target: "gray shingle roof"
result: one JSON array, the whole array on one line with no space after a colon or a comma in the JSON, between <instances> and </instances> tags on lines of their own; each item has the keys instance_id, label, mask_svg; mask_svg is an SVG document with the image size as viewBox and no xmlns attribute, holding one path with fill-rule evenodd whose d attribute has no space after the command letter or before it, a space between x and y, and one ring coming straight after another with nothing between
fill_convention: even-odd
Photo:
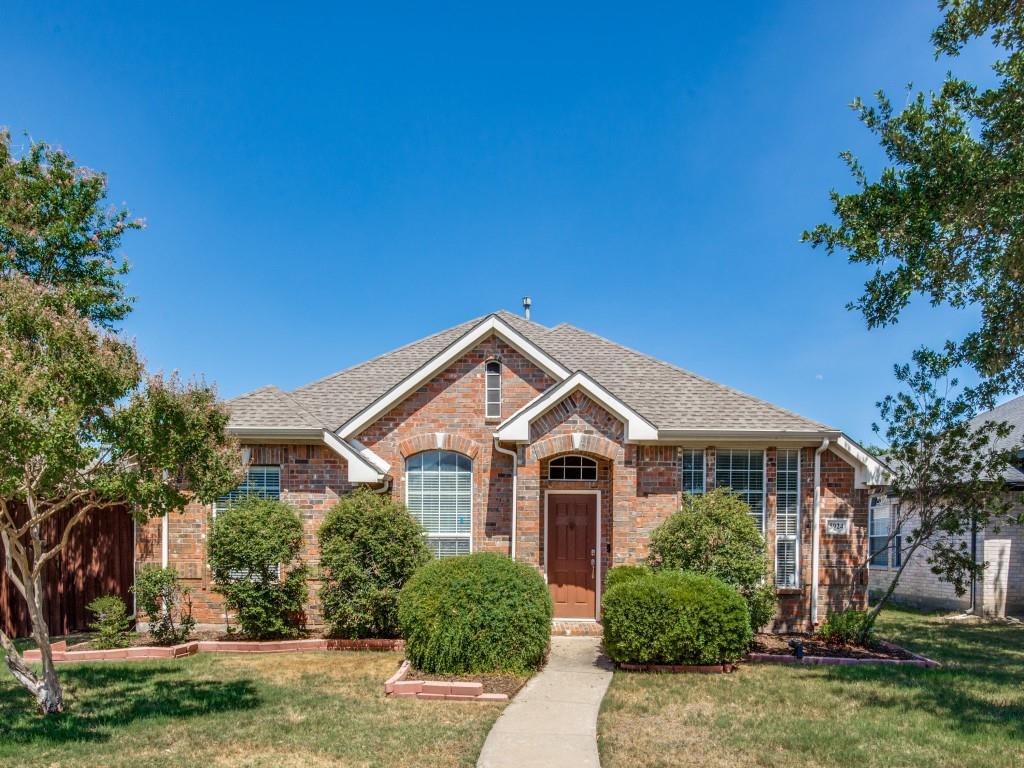
<instances>
[{"instance_id":1,"label":"gray shingle roof","mask_svg":"<svg viewBox=\"0 0 1024 768\"><path fill-rule=\"evenodd\" d=\"M498 311L497 316L568 369L582 370L661 430L748 430L790 432L820 432L831 428L567 324L549 328L506 311ZM231 426L302 426L314 421L316 426L335 430L481 322L482 316L445 330L299 388L287 394L274 387L266 387L228 402L232 410Z\"/></svg>"},{"instance_id":2,"label":"gray shingle roof","mask_svg":"<svg viewBox=\"0 0 1024 768\"><path fill-rule=\"evenodd\" d=\"M980 427L985 421L1000 422L1006 422L1014 428L1007 437L994 440L991 444L992 447L1007 450L1020 450L1024 441L1024 396L1020 396L1000 405L989 411L978 415L971 422L975 428ZM1004 472L1004 477L1007 482L1024 485L1024 473L1014 467L1008 467Z\"/></svg>"}]
</instances>

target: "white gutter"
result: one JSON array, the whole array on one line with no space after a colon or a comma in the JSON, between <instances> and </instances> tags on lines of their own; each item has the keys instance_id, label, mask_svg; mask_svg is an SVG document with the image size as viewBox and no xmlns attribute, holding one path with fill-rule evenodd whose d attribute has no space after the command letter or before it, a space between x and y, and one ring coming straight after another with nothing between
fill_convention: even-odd
<instances>
[{"instance_id":1,"label":"white gutter","mask_svg":"<svg viewBox=\"0 0 1024 768\"><path fill-rule=\"evenodd\" d=\"M161 568L168 568L169 553L168 552L169 547L168 520L168 514L164 513L162 521L161 548Z\"/></svg>"},{"instance_id":2,"label":"white gutter","mask_svg":"<svg viewBox=\"0 0 1024 768\"><path fill-rule=\"evenodd\" d=\"M814 459L813 531L812 536L811 623L812 629L816 627L818 622L818 607L820 544L820 517L821 495L821 454L828 449L830 442L829 438L824 438L821 445L815 450Z\"/></svg>"},{"instance_id":3,"label":"white gutter","mask_svg":"<svg viewBox=\"0 0 1024 768\"><path fill-rule=\"evenodd\" d=\"M382 495L386 493L391 490L392 482L390 476L384 476L381 488L371 491L375 494Z\"/></svg>"},{"instance_id":4,"label":"white gutter","mask_svg":"<svg viewBox=\"0 0 1024 768\"><path fill-rule=\"evenodd\" d=\"M512 485L511 518L510 553L512 561L516 559L517 504L517 481L518 455L517 451L500 447L497 435L494 435L494 447L497 452L510 456L512 459Z\"/></svg>"}]
</instances>

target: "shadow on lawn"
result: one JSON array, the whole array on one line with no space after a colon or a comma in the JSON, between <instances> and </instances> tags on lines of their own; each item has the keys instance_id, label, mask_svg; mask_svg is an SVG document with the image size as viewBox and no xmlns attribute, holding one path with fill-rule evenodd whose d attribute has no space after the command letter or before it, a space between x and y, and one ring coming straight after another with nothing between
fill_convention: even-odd
<instances>
[{"instance_id":1,"label":"shadow on lawn","mask_svg":"<svg viewBox=\"0 0 1024 768\"><path fill-rule=\"evenodd\" d=\"M121 728L134 722L156 717L187 718L220 712L249 710L259 705L260 700L254 686L249 681L235 680L226 682L183 679L178 665L163 667L110 663L103 665L67 667L59 670L69 710L61 715L44 718L38 715L29 696L21 687L11 684L0 687L0 740L18 743L33 742L107 741L113 728Z\"/></svg>"},{"instance_id":2,"label":"shadow on lawn","mask_svg":"<svg viewBox=\"0 0 1024 768\"><path fill-rule=\"evenodd\" d=\"M893 709L893 718L906 711L922 711L943 720L945 726L969 733L997 728L1024 739L1024 628L996 624L959 624L933 619L911 624L894 621L884 635L942 663L943 667L935 669L877 666L829 667L826 673L828 681L844 687L843 695L868 707Z\"/></svg>"}]
</instances>

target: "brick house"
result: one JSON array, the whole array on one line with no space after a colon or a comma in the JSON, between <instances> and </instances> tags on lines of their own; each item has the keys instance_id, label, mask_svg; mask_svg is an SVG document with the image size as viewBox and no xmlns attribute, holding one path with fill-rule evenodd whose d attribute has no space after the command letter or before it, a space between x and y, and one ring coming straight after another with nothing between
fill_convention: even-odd
<instances>
[{"instance_id":1,"label":"brick house","mask_svg":"<svg viewBox=\"0 0 1024 768\"><path fill-rule=\"evenodd\" d=\"M866 583L856 583L853 564L867 556L867 495L882 473L879 463L841 432L566 324L548 327L504 311L463 323L289 392L270 385L231 400L231 430L242 442L250 466L244 490L281 498L298 510L306 529L306 557L313 570L307 618L312 626L320 622L317 594L317 529L328 508L358 485L367 484L404 502L424 525L429 546L440 557L485 550L503 553L537 567L548 581L559 619L595 621L605 572L611 567L643 560L651 531L680 506L681 496L727 485L746 499L770 549L780 601L779 627L804 628L831 608L865 605ZM205 554L207 523L217 506L190 505L184 512L139 527L136 561L170 564L193 587L196 619L202 624L224 625L222 600L211 588Z\"/></svg>"},{"instance_id":2,"label":"brick house","mask_svg":"<svg viewBox=\"0 0 1024 768\"><path fill-rule=\"evenodd\" d=\"M901 511L898 498L879 487L869 500L869 547L873 556L869 565L869 589L872 594L884 592L901 566L903 571L893 595L893 601L920 608L970 611L993 616L1024 615L1024 525L992 523L962 536L949 536L946 541L956 547L963 545L973 556L975 562L988 564L980 577L964 595L957 595L952 585L937 578L927 560L930 553L923 548L914 553L904 568L901 531L912 530L917 523L913 510ZM1024 425L1024 397L1018 397L976 417L973 422L979 427L984 421L1005 422L1014 427L1010 435L995 442L993 446L1013 453L1015 460L1004 472L1005 487L1015 503L1011 513L1015 517L1024 514L1021 498L1024 487L1024 453L1020 446Z\"/></svg>"}]
</instances>

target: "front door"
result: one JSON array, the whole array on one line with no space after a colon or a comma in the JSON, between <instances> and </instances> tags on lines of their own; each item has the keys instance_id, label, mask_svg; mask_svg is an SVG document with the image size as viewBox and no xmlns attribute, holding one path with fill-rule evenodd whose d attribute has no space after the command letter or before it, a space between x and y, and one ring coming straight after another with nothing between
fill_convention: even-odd
<instances>
[{"instance_id":1,"label":"front door","mask_svg":"<svg viewBox=\"0 0 1024 768\"><path fill-rule=\"evenodd\" d=\"M594 619L596 615L597 525L597 498L595 494L553 494L548 495L548 580L556 618Z\"/></svg>"}]
</instances>

